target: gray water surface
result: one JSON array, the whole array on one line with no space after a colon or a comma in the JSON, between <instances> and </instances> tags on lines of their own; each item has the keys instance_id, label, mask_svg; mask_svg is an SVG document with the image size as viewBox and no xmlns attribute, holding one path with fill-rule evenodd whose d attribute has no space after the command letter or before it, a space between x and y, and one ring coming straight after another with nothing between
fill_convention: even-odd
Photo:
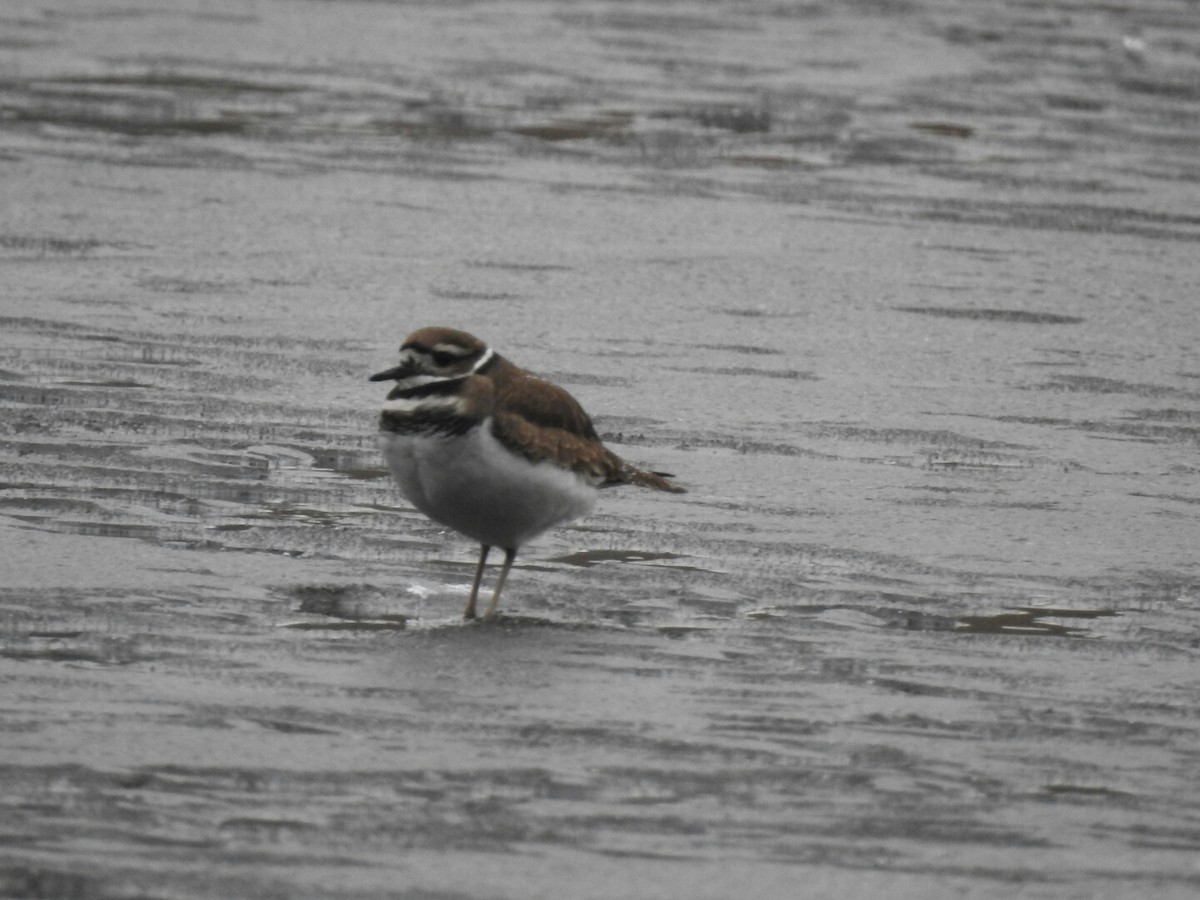
<instances>
[{"instance_id":1,"label":"gray water surface","mask_svg":"<svg viewBox=\"0 0 1200 900\"><path fill-rule=\"evenodd\" d=\"M0 19L0 896L52 898L297 898L1192 897L1200 886L1200 455L1200 154L1200 12L1194 2L668 3L100 2L10 4ZM382 389L369 383L409 330L431 323L461 326L577 395L618 453L679 477L689 494L606 491L596 514L524 548L495 624L460 623L476 549L409 508L386 475L373 438Z\"/></svg>"}]
</instances>

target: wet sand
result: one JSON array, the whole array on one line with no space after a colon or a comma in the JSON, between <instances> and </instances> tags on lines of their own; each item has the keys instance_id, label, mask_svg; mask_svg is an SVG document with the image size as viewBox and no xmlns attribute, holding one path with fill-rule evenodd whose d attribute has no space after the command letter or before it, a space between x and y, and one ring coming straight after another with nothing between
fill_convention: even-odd
<instances>
[{"instance_id":1,"label":"wet sand","mask_svg":"<svg viewBox=\"0 0 1200 900\"><path fill-rule=\"evenodd\" d=\"M1200 24L1193 4L826 4L129 2L49 2L0 14L0 405L0 896L52 898L264 897L553 898L797 897L1193 897L1200 886L1200 571L1200 371L1195 291L1200 230ZM518 557L498 623L459 622L476 550L411 510L386 476L373 436L382 389L367 382L414 326L462 326L575 393L622 456L678 475L689 494L607 491L593 517L545 536Z\"/></svg>"}]
</instances>

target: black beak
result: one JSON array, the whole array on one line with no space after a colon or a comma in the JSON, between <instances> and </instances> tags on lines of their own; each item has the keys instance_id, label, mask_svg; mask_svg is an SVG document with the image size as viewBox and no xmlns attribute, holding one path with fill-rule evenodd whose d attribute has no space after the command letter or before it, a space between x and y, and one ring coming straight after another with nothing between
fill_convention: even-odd
<instances>
[{"instance_id":1,"label":"black beak","mask_svg":"<svg viewBox=\"0 0 1200 900\"><path fill-rule=\"evenodd\" d=\"M391 369L386 370L370 376L369 380L373 382L386 381L397 381L407 377L413 373L408 363L403 363Z\"/></svg>"}]
</instances>

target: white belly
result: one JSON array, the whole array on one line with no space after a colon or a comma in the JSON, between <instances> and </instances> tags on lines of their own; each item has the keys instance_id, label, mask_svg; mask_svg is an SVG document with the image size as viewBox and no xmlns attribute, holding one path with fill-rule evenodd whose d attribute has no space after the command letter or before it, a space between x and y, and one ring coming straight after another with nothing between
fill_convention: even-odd
<instances>
[{"instance_id":1,"label":"white belly","mask_svg":"<svg viewBox=\"0 0 1200 900\"><path fill-rule=\"evenodd\" d=\"M388 465L405 497L427 516L483 544L513 550L553 526L585 515L593 508L598 490L579 476L550 463L532 463L509 452L491 435L490 420L462 435L445 437L381 434L381 446Z\"/></svg>"}]
</instances>

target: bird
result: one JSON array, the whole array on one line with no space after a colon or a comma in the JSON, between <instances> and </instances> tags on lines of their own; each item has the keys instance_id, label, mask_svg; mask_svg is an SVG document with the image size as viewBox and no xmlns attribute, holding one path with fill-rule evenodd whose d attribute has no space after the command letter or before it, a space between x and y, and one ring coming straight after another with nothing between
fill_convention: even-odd
<instances>
[{"instance_id":1,"label":"bird","mask_svg":"<svg viewBox=\"0 0 1200 900\"><path fill-rule=\"evenodd\" d=\"M399 347L399 364L369 377L372 382L393 381L379 418L380 445L388 467L405 498L429 518L479 543L480 551L463 619L474 620L486 561L493 546L504 550L504 561L483 619L495 618L504 585L519 548L548 529L591 512L601 488L627 484L673 493L685 493L670 474L645 470L622 459L604 445L580 403L567 390L510 362L474 335L455 328L430 325L411 332Z\"/></svg>"}]
</instances>

